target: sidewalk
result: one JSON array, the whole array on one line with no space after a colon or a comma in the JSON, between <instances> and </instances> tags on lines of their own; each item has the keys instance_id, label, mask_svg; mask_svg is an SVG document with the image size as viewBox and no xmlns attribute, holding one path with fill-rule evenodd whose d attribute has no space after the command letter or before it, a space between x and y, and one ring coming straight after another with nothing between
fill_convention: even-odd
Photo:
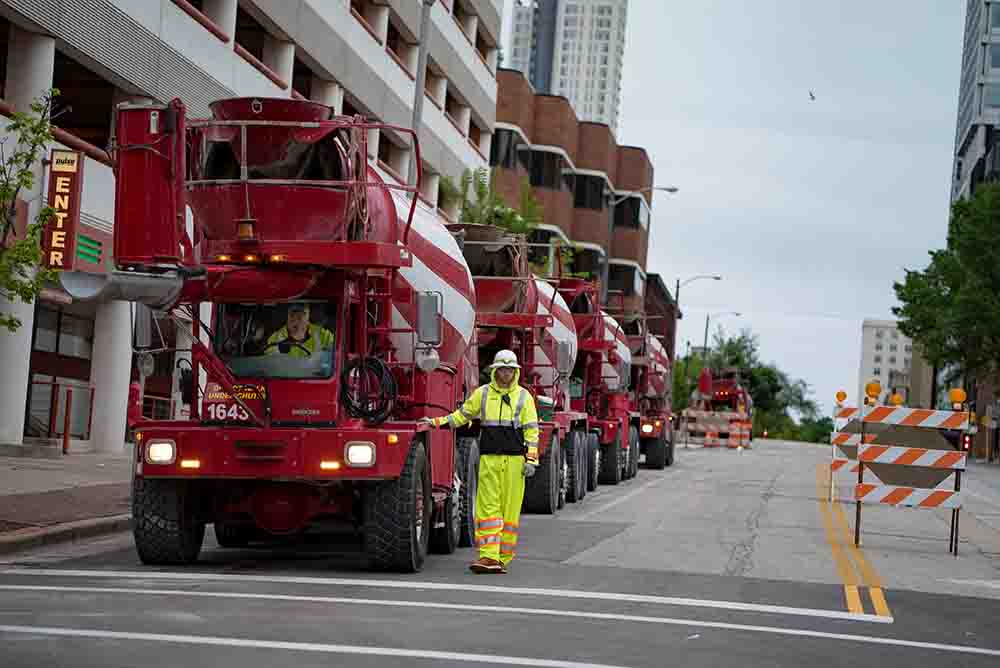
<instances>
[{"instance_id":1,"label":"sidewalk","mask_svg":"<svg viewBox=\"0 0 1000 668\"><path fill-rule=\"evenodd\" d=\"M7 553L47 543L69 540L125 529L129 526L130 495L132 462L129 455L72 454L58 459L0 457L0 554Z\"/></svg>"}]
</instances>

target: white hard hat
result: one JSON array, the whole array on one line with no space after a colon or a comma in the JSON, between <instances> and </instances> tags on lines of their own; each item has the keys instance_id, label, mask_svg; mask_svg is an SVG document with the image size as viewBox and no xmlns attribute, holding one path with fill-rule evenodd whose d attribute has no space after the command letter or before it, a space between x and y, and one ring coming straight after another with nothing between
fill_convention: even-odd
<instances>
[{"instance_id":1,"label":"white hard hat","mask_svg":"<svg viewBox=\"0 0 1000 668\"><path fill-rule=\"evenodd\" d=\"M498 368L503 367L520 369L515 353L510 350L501 350L496 353L491 368Z\"/></svg>"}]
</instances>

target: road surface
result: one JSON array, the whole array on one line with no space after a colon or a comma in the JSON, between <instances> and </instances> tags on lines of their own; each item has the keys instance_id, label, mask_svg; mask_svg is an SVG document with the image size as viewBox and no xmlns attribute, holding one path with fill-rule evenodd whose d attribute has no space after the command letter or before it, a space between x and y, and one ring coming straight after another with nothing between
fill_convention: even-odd
<instances>
[{"instance_id":1,"label":"road surface","mask_svg":"<svg viewBox=\"0 0 1000 668\"><path fill-rule=\"evenodd\" d=\"M218 548L209 529L201 563L191 568L142 567L126 534L13 555L0 562L0 666L159 666L210 665L214 668L272 666L635 666L827 666L1000 665L1000 469L971 468L963 484L969 493L959 558L947 554L948 526L946 513L865 507L861 549L850 540L855 510L827 500L829 447L764 440L750 450L681 450L672 469L641 472L635 480L599 490L555 517L523 516L519 556L507 576L474 576L465 569L473 551L430 557L423 573L407 576L368 573L356 554L313 544L304 550L231 550Z\"/></svg>"}]
</instances>

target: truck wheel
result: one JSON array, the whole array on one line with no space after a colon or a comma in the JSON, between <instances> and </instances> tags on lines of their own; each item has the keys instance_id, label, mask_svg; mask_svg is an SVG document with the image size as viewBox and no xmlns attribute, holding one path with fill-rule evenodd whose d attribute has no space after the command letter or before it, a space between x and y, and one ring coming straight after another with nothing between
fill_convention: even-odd
<instances>
[{"instance_id":1,"label":"truck wheel","mask_svg":"<svg viewBox=\"0 0 1000 668\"><path fill-rule=\"evenodd\" d=\"M582 500L586 497L587 489L588 461L589 452L588 451L588 435L584 432L573 432L576 434L577 442L576 452L577 456L577 486L578 488L577 499Z\"/></svg>"},{"instance_id":2,"label":"truck wheel","mask_svg":"<svg viewBox=\"0 0 1000 668\"><path fill-rule=\"evenodd\" d=\"M675 454L675 445L672 438L667 445L667 449L666 466L671 466L674 464Z\"/></svg>"},{"instance_id":3,"label":"truck wheel","mask_svg":"<svg viewBox=\"0 0 1000 668\"><path fill-rule=\"evenodd\" d=\"M572 431L567 434L565 453L565 459L567 467L566 500L571 503L575 503L581 499L579 492L579 483L582 473L580 467L581 457L580 459L581 444L578 438L578 432Z\"/></svg>"},{"instance_id":4,"label":"truck wheel","mask_svg":"<svg viewBox=\"0 0 1000 668\"><path fill-rule=\"evenodd\" d=\"M213 528L217 543L224 548L239 548L246 547L253 537L254 533L253 527L239 524L231 524L218 521L214 523Z\"/></svg>"},{"instance_id":5,"label":"truck wheel","mask_svg":"<svg viewBox=\"0 0 1000 668\"><path fill-rule=\"evenodd\" d=\"M620 446L621 438L620 432L611 444L606 444L601 446L601 470L599 480L600 484L616 485L620 483L622 479L622 472L625 467L623 460L623 452Z\"/></svg>"},{"instance_id":6,"label":"truck wheel","mask_svg":"<svg viewBox=\"0 0 1000 668\"><path fill-rule=\"evenodd\" d=\"M637 476L639 468L640 451L639 432L637 426L632 426L630 429L630 472L629 477L634 478Z\"/></svg>"},{"instance_id":7,"label":"truck wheel","mask_svg":"<svg viewBox=\"0 0 1000 668\"><path fill-rule=\"evenodd\" d=\"M559 449L558 437L553 433L551 442L540 462L534 476L526 481L526 486L523 507L526 512L546 514L554 514L558 507L560 489L559 488L559 459L558 455Z\"/></svg>"},{"instance_id":8,"label":"truck wheel","mask_svg":"<svg viewBox=\"0 0 1000 668\"><path fill-rule=\"evenodd\" d=\"M458 440L457 461L456 466L461 483L460 494L460 528L458 546L463 547L469 547L474 545L475 518L475 503L478 484L479 456L478 441L474 438L462 438Z\"/></svg>"},{"instance_id":9,"label":"truck wheel","mask_svg":"<svg viewBox=\"0 0 1000 668\"><path fill-rule=\"evenodd\" d=\"M586 469L587 471L586 483L588 491L595 491L598 486L602 460L602 452L599 441L598 436L592 432L587 435L587 446L586 451L588 460Z\"/></svg>"},{"instance_id":10,"label":"truck wheel","mask_svg":"<svg viewBox=\"0 0 1000 668\"><path fill-rule=\"evenodd\" d=\"M567 494L569 478L567 459L565 451L561 447L558 453L559 457L557 467L559 474L558 492L557 501L557 509L561 509L565 507L567 500Z\"/></svg>"},{"instance_id":11,"label":"truck wheel","mask_svg":"<svg viewBox=\"0 0 1000 668\"><path fill-rule=\"evenodd\" d=\"M422 567L428 551L433 503L430 472L424 444L416 440L412 445L399 478L377 483L366 490L365 507L366 514L364 543L366 552L373 567L379 570L392 570L400 572L418 572Z\"/></svg>"},{"instance_id":12,"label":"truck wheel","mask_svg":"<svg viewBox=\"0 0 1000 668\"><path fill-rule=\"evenodd\" d=\"M667 464L667 449L665 441L661 438L645 439L646 461L646 467L651 469L662 470Z\"/></svg>"},{"instance_id":13,"label":"truck wheel","mask_svg":"<svg viewBox=\"0 0 1000 668\"><path fill-rule=\"evenodd\" d=\"M196 517L197 497L190 481L134 478L132 499L133 533L139 558L144 564L157 565L174 565L194 563L198 558L205 534L205 524Z\"/></svg>"}]
</instances>

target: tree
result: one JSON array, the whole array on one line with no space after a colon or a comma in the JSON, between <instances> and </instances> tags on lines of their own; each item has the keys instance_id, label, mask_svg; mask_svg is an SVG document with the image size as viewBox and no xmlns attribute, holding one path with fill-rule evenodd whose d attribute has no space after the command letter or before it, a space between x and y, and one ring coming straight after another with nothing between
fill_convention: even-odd
<instances>
[{"instance_id":1,"label":"tree","mask_svg":"<svg viewBox=\"0 0 1000 668\"><path fill-rule=\"evenodd\" d=\"M971 199L957 200L952 206L946 248L929 252L930 262L923 271L905 270L904 280L893 285L900 305L892 310L899 319L899 329L920 345L928 360L937 366L956 365L962 372L996 370L1000 365L1000 232L1000 184L982 184Z\"/></svg>"},{"instance_id":2,"label":"tree","mask_svg":"<svg viewBox=\"0 0 1000 668\"><path fill-rule=\"evenodd\" d=\"M23 232L16 229L18 200L23 191L31 191L35 183L35 170L52 139L50 112L53 98L59 93L54 89L47 94L33 101L28 112L15 112L6 128L8 137L0 142L0 209L3 213L0 226L0 297L9 302L20 301L27 304L33 303L47 283L54 279L54 273L41 267L42 257L41 241L43 229L53 216L52 208L44 205L34 220L28 224ZM23 324L15 315L0 311L0 326L14 332Z\"/></svg>"},{"instance_id":3,"label":"tree","mask_svg":"<svg viewBox=\"0 0 1000 668\"><path fill-rule=\"evenodd\" d=\"M465 170L459 187L461 207L459 219L461 223L489 225L500 227L516 234L526 234L536 227L542 220L542 207L534 196L527 178L522 182L520 196L520 210L515 209L506 203L495 189L495 175L485 168L479 168L474 171Z\"/></svg>"}]
</instances>

